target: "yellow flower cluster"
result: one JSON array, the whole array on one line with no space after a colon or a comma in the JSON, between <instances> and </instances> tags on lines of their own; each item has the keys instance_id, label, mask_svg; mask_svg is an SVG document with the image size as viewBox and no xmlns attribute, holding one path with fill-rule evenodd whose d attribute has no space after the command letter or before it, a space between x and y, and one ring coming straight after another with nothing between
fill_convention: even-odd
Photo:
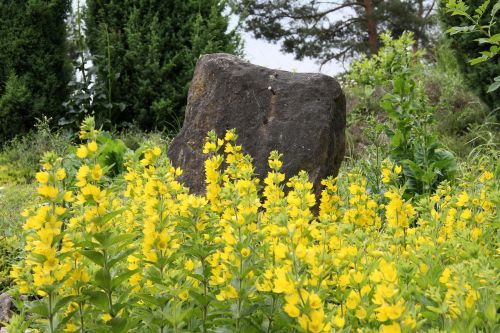
<instances>
[{"instance_id":1,"label":"yellow flower cluster","mask_svg":"<svg viewBox=\"0 0 500 333\"><path fill-rule=\"evenodd\" d=\"M269 171L261 183L255 175L251 157L244 154L233 129L220 139L211 131L204 146L206 191L202 196L192 195L179 181L182 171L173 167L160 147L143 147L129 157L124 175L110 180L105 167L99 165L99 134L89 122L81 129L84 142L76 150L76 161L63 168L64 161L49 153L43 161L43 169L36 176L44 205L25 211L26 258L11 271L21 294L38 294L41 299L36 301L33 326L52 332L158 331L295 332L417 332L437 330L461 332L471 329L491 330L497 325L496 296L500 252L495 234L498 227L499 188L493 173L484 168L474 182L464 182L455 187L443 183L433 194L410 201L403 198L401 189L388 182L402 170L393 165L382 175L384 194L369 193L366 179L359 171L324 180L321 198L316 198L307 174L302 172L288 179L281 171L281 155L276 152L269 154Z\"/></svg>"}]
</instances>

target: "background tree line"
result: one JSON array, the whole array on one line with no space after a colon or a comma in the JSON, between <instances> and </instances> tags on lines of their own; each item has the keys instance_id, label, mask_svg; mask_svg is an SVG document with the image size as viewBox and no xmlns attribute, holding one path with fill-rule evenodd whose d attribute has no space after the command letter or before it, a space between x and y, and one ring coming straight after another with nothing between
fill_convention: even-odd
<instances>
[{"instance_id":1,"label":"background tree line","mask_svg":"<svg viewBox=\"0 0 500 333\"><path fill-rule=\"evenodd\" d=\"M345 62L364 54L377 54L379 47L381 33L390 29L396 38L406 31L412 31L416 40L415 49L430 46L439 34L441 21L445 28L466 24L464 17L445 15L446 1L430 0L227 0L92 0L72 2L68 0L1 0L0 8L0 143L29 130L43 114L68 126L76 125L86 114L94 114L101 124L118 128L133 125L145 130L178 128L182 121L188 87L196 61L201 54L215 52L241 53L241 42L237 31L229 29L229 8L240 17L240 26L256 37L279 43L283 51L294 54L297 59L312 58L323 64L333 60ZM476 41L477 33L449 36L467 83L492 107L498 107L499 91L487 93L488 87L500 73L498 55L485 66L469 66L469 60L476 57L481 48ZM471 0L471 7L477 8L484 0ZM499 27L494 25L492 34L498 33Z\"/></svg>"},{"instance_id":2,"label":"background tree line","mask_svg":"<svg viewBox=\"0 0 500 333\"><path fill-rule=\"evenodd\" d=\"M15 136L26 132L44 115L52 118L63 125L77 125L86 114L94 113L101 124L110 125L118 128L133 124L144 130L176 128L181 121L189 83L196 61L201 54L215 52L240 53L240 41L237 32L228 30L229 16L224 13L226 5L224 0L93 0L81 1L61 0L1 0L0 8L0 144Z\"/></svg>"}]
</instances>

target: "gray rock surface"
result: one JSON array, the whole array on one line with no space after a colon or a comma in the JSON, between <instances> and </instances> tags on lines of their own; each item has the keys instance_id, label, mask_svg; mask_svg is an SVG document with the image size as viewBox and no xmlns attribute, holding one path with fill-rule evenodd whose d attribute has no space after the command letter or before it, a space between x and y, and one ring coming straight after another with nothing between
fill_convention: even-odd
<instances>
[{"instance_id":1,"label":"gray rock surface","mask_svg":"<svg viewBox=\"0 0 500 333\"><path fill-rule=\"evenodd\" d=\"M3 327L2 323L8 322L10 320L11 316L11 309L13 305L12 298L11 300L10 296L5 293L1 294L0 295L0 327Z\"/></svg>"},{"instance_id":2,"label":"gray rock surface","mask_svg":"<svg viewBox=\"0 0 500 333\"><path fill-rule=\"evenodd\" d=\"M314 186L315 193L319 195L321 188L320 181L325 177L337 174L345 151L345 140L346 112L345 97L338 82L328 75L295 73L270 69L248 63L234 56L226 54L209 54L201 57L198 61L190 87L184 123L183 127L170 145L168 154L174 166L181 167L184 171L181 181L194 193L201 194L205 190L203 161L205 157L202 152L207 132L213 129L222 137L227 129L237 128L238 142L253 157L256 173L263 178L268 172L267 162L270 151L277 150L283 154L283 171L288 178L303 170L307 171Z\"/></svg>"}]
</instances>

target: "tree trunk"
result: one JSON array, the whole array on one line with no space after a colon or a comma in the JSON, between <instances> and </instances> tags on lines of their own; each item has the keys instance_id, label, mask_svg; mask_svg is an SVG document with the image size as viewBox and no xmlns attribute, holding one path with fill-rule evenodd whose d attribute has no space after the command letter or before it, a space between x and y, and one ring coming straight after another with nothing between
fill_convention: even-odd
<instances>
[{"instance_id":1,"label":"tree trunk","mask_svg":"<svg viewBox=\"0 0 500 333\"><path fill-rule=\"evenodd\" d=\"M420 21L420 25L419 26L415 32L415 34L414 39L415 37L414 49L415 53L419 48L420 47L421 33L423 28L424 20L425 22L424 15L424 0L419 0L418 3L418 17Z\"/></svg>"},{"instance_id":2,"label":"tree trunk","mask_svg":"<svg viewBox=\"0 0 500 333\"><path fill-rule=\"evenodd\" d=\"M378 41L377 24L374 15L374 5L372 0L362 0L365 8L365 12L367 24L368 42L369 42L370 52L372 55L377 54L378 50Z\"/></svg>"}]
</instances>

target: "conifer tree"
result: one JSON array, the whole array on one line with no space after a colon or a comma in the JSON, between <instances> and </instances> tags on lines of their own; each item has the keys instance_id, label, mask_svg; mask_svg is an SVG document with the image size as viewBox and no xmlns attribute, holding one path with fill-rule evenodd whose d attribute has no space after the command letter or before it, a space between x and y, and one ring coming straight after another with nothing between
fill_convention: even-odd
<instances>
[{"instance_id":1,"label":"conifer tree","mask_svg":"<svg viewBox=\"0 0 500 333\"><path fill-rule=\"evenodd\" d=\"M359 54L376 54L379 47L379 34L384 31L391 30L394 36L400 36L405 30L414 32L418 45L422 46L429 42L429 30L433 24L434 0L282 0L231 0L232 6L236 13L240 14L242 19L244 28L253 33L256 38L263 38L270 41L280 43L283 51L294 54L297 59L308 57L317 59L322 65L332 60L343 60Z\"/></svg>"},{"instance_id":2,"label":"conifer tree","mask_svg":"<svg viewBox=\"0 0 500 333\"><path fill-rule=\"evenodd\" d=\"M64 111L62 105L68 95L67 85L71 76L71 69L67 54L65 19L70 6L70 0L2 0L0 6L0 144L18 134L22 134L32 128L37 119L44 115L57 119L62 116Z\"/></svg>"},{"instance_id":3,"label":"conifer tree","mask_svg":"<svg viewBox=\"0 0 500 333\"><path fill-rule=\"evenodd\" d=\"M86 17L88 44L93 57L94 64L98 66L98 80L106 86L111 110L107 118L114 124L134 123L146 130L154 129L178 128L183 118L183 109L185 104L189 85L197 59L202 53L221 52L236 53L239 49L239 39L236 32L227 32L229 18L223 14L226 2L218 0L141 0L137 1L95 0L88 0Z\"/></svg>"}]
</instances>

